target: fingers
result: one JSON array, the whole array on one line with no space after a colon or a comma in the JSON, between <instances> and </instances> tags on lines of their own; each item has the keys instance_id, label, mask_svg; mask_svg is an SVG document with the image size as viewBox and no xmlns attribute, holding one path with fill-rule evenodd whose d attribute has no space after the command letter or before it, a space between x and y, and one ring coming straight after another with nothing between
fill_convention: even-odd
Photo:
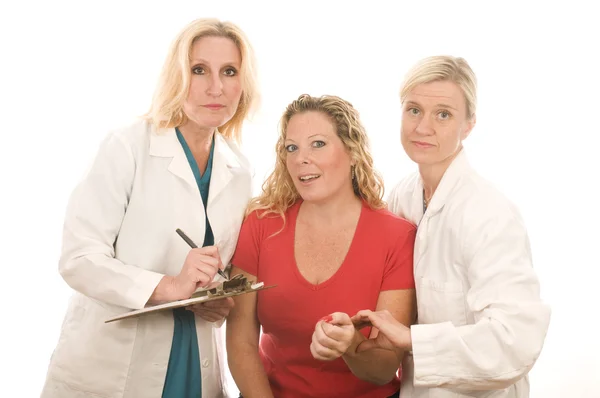
<instances>
[{"instance_id":1,"label":"fingers","mask_svg":"<svg viewBox=\"0 0 600 398\"><path fill-rule=\"evenodd\" d=\"M225 318L220 314L199 310L197 309L189 308L190 311L194 312L195 315L206 321L211 322L217 322Z\"/></svg>"},{"instance_id":2,"label":"fingers","mask_svg":"<svg viewBox=\"0 0 600 398\"><path fill-rule=\"evenodd\" d=\"M228 316L231 309L234 305L233 299L228 297L228 298L205 302L186 307L186 309L190 310L203 319L212 322L220 321L221 320Z\"/></svg>"},{"instance_id":3,"label":"fingers","mask_svg":"<svg viewBox=\"0 0 600 398\"><path fill-rule=\"evenodd\" d=\"M315 327L310 348L314 358L321 360L332 360L344 355L353 341L355 330L347 314L340 313L336 313L325 317L318 322ZM332 324L337 321L339 324Z\"/></svg>"},{"instance_id":4,"label":"fingers","mask_svg":"<svg viewBox=\"0 0 600 398\"><path fill-rule=\"evenodd\" d=\"M212 289L216 287L222 283L220 282L215 281L213 282L212 282L205 286L206 289Z\"/></svg>"},{"instance_id":5,"label":"fingers","mask_svg":"<svg viewBox=\"0 0 600 398\"><path fill-rule=\"evenodd\" d=\"M185 262L182 271L186 278L188 280L195 283L201 287L205 286L213 280L216 274L218 269L223 267L219 257L216 258L207 254L202 252L205 248L200 249L193 249L189 252Z\"/></svg>"},{"instance_id":6,"label":"fingers","mask_svg":"<svg viewBox=\"0 0 600 398\"><path fill-rule=\"evenodd\" d=\"M362 328L366 326L373 326L379 329L383 321L382 317L386 315L384 313L390 314L387 310L376 312L369 310L362 310L352 317L352 321L356 328L358 329Z\"/></svg>"},{"instance_id":7,"label":"fingers","mask_svg":"<svg viewBox=\"0 0 600 398\"><path fill-rule=\"evenodd\" d=\"M329 318L332 320L327 323L340 326L347 325L352 325L352 321L350 317L345 313L339 312L335 312L324 318Z\"/></svg>"},{"instance_id":8,"label":"fingers","mask_svg":"<svg viewBox=\"0 0 600 398\"><path fill-rule=\"evenodd\" d=\"M233 298L229 297L225 297L225 298L209 301L202 303L205 308L212 309L221 309L221 308L229 310L233 308L234 306L234 302Z\"/></svg>"},{"instance_id":9,"label":"fingers","mask_svg":"<svg viewBox=\"0 0 600 398\"><path fill-rule=\"evenodd\" d=\"M310 347L311 353L315 359L327 361L333 360L339 358L344 352L343 347L340 343L329 337L321 330L320 322L318 325L317 323L317 328L313 334Z\"/></svg>"},{"instance_id":10,"label":"fingers","mask_svg":"<svg viewBox=\"0 0 600 398\"><path fill-rule=\"evenodd\" d=\"M206 246L201 248L195 249L191 249L204 257L208 257L214 260L216 260L216 267L220 269L224 269L224 266L221 260L221 259L218 247L215 245L211 246Z\"/></svg>"}]
</instances>

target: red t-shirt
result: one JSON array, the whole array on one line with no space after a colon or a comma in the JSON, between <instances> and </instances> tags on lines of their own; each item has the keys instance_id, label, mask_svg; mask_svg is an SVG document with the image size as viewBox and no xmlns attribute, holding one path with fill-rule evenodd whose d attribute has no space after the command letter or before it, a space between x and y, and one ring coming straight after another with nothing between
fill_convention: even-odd
<instances>
[{"instance_id":1,"label":"red t-shirt","mask_svg":"<svg viewBox=\"0 0 600 398\"><path fill-rule=\"evenodd\" d=\"M397 378L382 387L359 379L353 375L342 358L330 362L315 360L310 351L312 335L316 324L322 317L334 312L344 312L351 316L360 310L367 309L375 310L380 291L414 288L413 263L413 250L416 227L386 210L374 210L363 204L357 227L346 257L337 272L327 280L317 285L310 284L300 273L296 265L294 254L294 234L300 201L286 211L286 221L284 226L281 217L270 214L258 219L257 212L251 213L242 225L236 251L232 260L233 265L253 275L266 286L273 285L278 286L257 293L257 311L263 334L260 341L260 355L275 398L330 397L363 398L370 397L385 398L398 391L399 382ZM361 330L366 337L370 332L370 328Z\"/></svg>"}]
</instances>

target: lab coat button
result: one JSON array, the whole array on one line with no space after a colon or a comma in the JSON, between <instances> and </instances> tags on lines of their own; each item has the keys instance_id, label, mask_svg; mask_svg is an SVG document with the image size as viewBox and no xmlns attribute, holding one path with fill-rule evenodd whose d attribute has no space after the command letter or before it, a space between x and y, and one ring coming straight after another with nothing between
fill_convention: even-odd
<instances>
[{"instance_id":1,"label":"lab coat button","mask_svg":"<svg viewBox=\"0 0 600 398\"><path fill-rule=\"evenodd\" d=\"M202 360L202 365L204 368L208 368L210 364L210 360L209 359L206 359Z\"/></svg>"}]
</instances>

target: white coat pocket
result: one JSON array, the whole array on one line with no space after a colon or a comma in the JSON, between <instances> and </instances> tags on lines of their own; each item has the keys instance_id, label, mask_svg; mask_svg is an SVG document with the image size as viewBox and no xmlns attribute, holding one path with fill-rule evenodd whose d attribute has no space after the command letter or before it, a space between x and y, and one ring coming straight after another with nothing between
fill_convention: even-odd
<instances>
[{"instance_id":1,"label":"white coat pocket","mask_svg":"<svg viewBox=\"0 0 600 398\"><path fill-rule=\"evenodd\" d=\"M418 282L420 287L417 299L418 305L418 315L419 323L428 324L434 323L451 322L456 326L466 325L467 318L465 297L466 293L461 283L459 282L438 281L424 277L421 277Z\"/></svg>"}]
</instances>

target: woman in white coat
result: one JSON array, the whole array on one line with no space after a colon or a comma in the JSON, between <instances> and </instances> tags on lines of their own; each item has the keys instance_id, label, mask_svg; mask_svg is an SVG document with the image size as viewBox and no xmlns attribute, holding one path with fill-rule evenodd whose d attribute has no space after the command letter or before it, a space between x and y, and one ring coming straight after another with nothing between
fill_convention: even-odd
<instances>
[{"instance_id":1,"label":"woman in white coat","mask_svg":"<svg viewBox=\"0 0 600 398\"><path fill-rule=\"evenodd\" d=\"M91 167L72 195L67 210L59 269L65 281L76 291L69 305L58 344L52 356L42 397L88 397L125 398L152 397L199 397L212 398L225 396L223 346L219 327L234 303L230 298L188 308L105 324L105 320L131 309L139 309L151 304L189 298L196 289L218 278L217 270L228 264L233 253L246 205L252 194L250 166L234 141L239 141L242 125L257 98L253 51L243 32L233 24L210 19L195 20L184 28L173 43L166 59L150 111L143 120L109 134L103 142ZM174 232L180 227L200 248L192 249Z\"/></svg>"},{"instance_id":2,"label":"woman in white coat","mask_svg":"<svg viewBox=\"0 0 600 398\"><path fill-rule=\"evenodd\" d=\"M528 373L540 354L549 324L550 310L540 299L538 280L533 268L528 237L524 224L515 206L470 167L462 144L475 125L476 78L466 61L461 58L438 56L422 60L407 75L401 91L402 115L401 141L406 153L419 166L419 172L400 182L389 196L389 209L418 225L414 255L414 271L417 296L418 322L408 329L385 312L360 311L354 318L355 322L365 321L380 329L377 339L366 341L360 349L382 347L410 352L403 363L401 397L422 398L476 397L481 398L524 398L529 396Z\"/></svg>"}]
</instances>

